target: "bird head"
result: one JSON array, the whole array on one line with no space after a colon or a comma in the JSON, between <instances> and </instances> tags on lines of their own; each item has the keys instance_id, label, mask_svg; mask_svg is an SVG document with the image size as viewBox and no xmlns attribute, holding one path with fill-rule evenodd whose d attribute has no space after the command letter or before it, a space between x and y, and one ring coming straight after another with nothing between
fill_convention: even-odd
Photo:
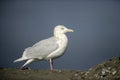
<instances>
[{"instance_id":1,"label":"bird head","mask_svg":"<svg viewBox=\"0 0 120 80\"><path fill-rule=\"evenodd\" d=\"M73 29L69 29L62 25L59 25L55 27L54 30L54 34L64 34L68 32L74 32L74 30Z\"/></svg>"}]
</instances>

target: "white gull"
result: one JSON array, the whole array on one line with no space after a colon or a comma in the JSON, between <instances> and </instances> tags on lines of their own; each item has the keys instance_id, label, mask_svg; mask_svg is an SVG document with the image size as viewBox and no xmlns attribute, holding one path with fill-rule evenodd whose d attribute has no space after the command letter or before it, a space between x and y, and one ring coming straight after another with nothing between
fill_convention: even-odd
<instances>
[{"instance_id":1,"label":"white gull","mask_svg":"<svg viewBox=\"0 0 120 80\"><path fill-rule=\"evenodd\" d=\"M65 50L66 50L67 45L68 43L68 39L65 33L69 32L73 32L73 30L71 29L69 29L62 25L59 25L55 27L54 30L54 36L47 39L42 40L38 42L31 47L26 48L24 52L23 53L22 57L18 59L14 60L14 62L17 62L26 60L26 63L20 68L22 69L29 64L35 61L44 60L49 60L50 62L50 69L53 70L53 59L57 58L63 55Z\"/></svg>"}]
</instances>

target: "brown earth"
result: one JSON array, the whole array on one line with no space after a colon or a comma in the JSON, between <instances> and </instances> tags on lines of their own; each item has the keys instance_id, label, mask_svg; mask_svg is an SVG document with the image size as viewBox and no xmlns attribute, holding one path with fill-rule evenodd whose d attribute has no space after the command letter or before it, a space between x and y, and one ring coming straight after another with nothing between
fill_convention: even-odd
<instances>
[{"instance_id":1,"label":"brown earth","mask_svg":"<svg viewBox=\"0 0 120 80\"><path fill-rule=\"evenodd\" d=\"M9 68L0 68L0 80L120 80L120 57L115 57L111 59L110 59L107 61L97 65L85 71L75 70L57 70L53 71L45 70L24 70Z\"/></svg>"}]
</instances>

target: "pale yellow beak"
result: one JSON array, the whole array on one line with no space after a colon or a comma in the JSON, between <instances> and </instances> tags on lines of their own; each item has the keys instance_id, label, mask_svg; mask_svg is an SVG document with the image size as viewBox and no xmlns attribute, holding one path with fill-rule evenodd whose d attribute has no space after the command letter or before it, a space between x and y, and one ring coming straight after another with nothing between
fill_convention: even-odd
<instances>
[{"instance_id":1,"label":"pale yellow beak","mask_svg":"<svg viewBox=\"0 0 120 80\"><path fill-rule=\"evenodd\" d=\"M74 30L72 29L68 29L68 32L74 32Z\"/></svg>"}]
</instances>

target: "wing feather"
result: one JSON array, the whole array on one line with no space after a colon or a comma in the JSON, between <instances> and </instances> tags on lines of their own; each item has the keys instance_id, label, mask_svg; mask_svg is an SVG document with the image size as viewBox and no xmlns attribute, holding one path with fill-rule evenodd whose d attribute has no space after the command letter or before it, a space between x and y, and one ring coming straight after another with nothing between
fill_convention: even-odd
<instances>
[{"instance_id":1,"label":"wing feather","mask_svg":"<svg viewBox=\"0 0 120 80\"><path fill-rule=\"evenodd\" d=\"M58 46L56 38L53 37L40 41L32 46L33 47L29 47L25 49L23 56L27 57L28 59L31 58L44 58L50 54L51 53L58 48Z\"/></svg>"}]
</instances>

